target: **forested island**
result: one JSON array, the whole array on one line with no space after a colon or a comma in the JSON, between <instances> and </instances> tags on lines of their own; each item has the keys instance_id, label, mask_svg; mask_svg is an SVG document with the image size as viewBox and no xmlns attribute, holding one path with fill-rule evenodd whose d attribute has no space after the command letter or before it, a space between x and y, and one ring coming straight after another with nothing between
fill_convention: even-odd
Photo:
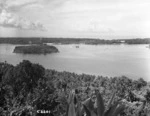
<instances>
[{"instance_id":1,"label":"forested island","mask_svg":"<svg viewBox=\"0 0 150 116\"><path fill-rule=\"evenodd\" d=\"M55 53L59 52L57 48L55 46L43 45L31 45L29 46L16 46L13 52L16 53L31 54L44 54Z\"/></svg>"},{"instance_id":2,"label":"forested island","mask_svg":"<svg viewBox=\"0 0 150 116\"><path fill-rule=\"evenodd\" d=\"M123 44L121 43L126 44L150 44L150 38L143 38L127 39L115 39L109 40L101 39L79 38L50 38L30 37L26 38L20 37L1 37L0 40L1 45L2 43L9 44L32 44L30 43L35 44L51 43L60 44L86 44L95 45L108 44L112 45L110 44Z\"/></svg>"},{"instance_id":3,"label":"forested island","mask_svg":"<svg viewBox=\"0 0 150 116\"><path fill-rule=\"evenodd\" d=\"M0 115L3 116L83 116L84 113L87 116L150 116L150 84L141 78L137 80L133 80L129 78L124 76L118 77L108 77L98 76L83 74L79 74L67 72L59 72L55 70L47 69L43 68L43 66L39 64L34 64L27 60L24 60L15 66L14 66L5 62L0 63Z\"/></svg>"}]
</instances>

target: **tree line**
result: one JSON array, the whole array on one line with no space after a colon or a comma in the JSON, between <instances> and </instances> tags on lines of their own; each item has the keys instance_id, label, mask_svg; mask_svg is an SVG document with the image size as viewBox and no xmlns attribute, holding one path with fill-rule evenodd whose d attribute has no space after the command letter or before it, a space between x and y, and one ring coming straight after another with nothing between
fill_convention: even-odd
<instances>
[{"instance_id":1,"label":"tree line","mask_svg":"<svg viewBox=\"0 0 150 116\"><path fill-rule=\"evenodd\" d=\"M28 38L22 37L0 37L0 43L15 44L37 44L50 43L54 43L59 44L57 43L64 44L83 44L81 43L86 44L96 45L107 44L119 44L123 43L128 44L150 44L150 38L143 38L127 39L111 39L113 40L98 39L82 38L48 38L42 37L44 38L36 37L32 37Z\"/></svg>"}]
</instances>

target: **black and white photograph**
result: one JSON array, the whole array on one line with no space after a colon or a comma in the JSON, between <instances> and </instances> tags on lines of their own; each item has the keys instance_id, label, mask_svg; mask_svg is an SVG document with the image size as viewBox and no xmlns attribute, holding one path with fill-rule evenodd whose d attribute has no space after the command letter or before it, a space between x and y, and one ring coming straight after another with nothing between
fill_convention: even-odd
<instances>
[{"instance_id":1,"label":"black and white photograph","mask_svg":"<svg viewBox=\"0 0 150 116\"><path fill-rule=\"evenodd\" d=\"M150 0L0 0L0 116L150 116Z\"/></svg>"}]
</instances>

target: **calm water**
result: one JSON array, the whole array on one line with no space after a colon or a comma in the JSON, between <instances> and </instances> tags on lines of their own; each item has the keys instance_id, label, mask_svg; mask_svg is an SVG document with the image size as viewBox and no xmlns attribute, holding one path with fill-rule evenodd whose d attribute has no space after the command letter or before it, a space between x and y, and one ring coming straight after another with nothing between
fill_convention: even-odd
<instances>
[{"instance_id":1,"label":"calm water","mask_svg":"<svg viewBox=\"0 0 150 116\"><path fill-rule=\"evenodd\" d=\"M107 76L111 77L116 76L120 76L124 75L129 77L133 79L136 79L140 77L144 78L146 80L150 81L150 49L146 48L147 45L96 45L98 46L92 45L78 45L81 47L77 48L76 49L76 45L54 45L59 49L60 53L56 53L47 55L28 55L18 54L12 53L14 48L17 45L4 44L0 44L0 62L5 60L9 63L16 65L17 64L24 59L29 60L32 62L41 64L46 68L59 70L57 71L67 71L79 73L83 73L99 75Z\"/></svg>"}]
</instances>

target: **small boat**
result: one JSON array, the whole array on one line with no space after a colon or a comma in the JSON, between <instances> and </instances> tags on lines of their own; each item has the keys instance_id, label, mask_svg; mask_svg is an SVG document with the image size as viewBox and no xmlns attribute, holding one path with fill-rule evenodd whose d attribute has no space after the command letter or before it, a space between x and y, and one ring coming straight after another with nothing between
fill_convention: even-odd
<instances>
[{"instance_id":1,"label":"small boat","mask_svg":"<svg viewBox=\"0 0 150 116\"><path fill-rule=\"evenodd\" d=\"M76 46L76 48L79 48L79 46Z\"/></svg>"},{"instance_id":2,"label":"small boat","mask_svg":"<svg viewBox=\"0 0 150 116\"><path fill-rule=\"evenodd\" d=\"M150 43L147 47L146 45L146 48L150 48Z\"/></svg>"}]
</instances>

